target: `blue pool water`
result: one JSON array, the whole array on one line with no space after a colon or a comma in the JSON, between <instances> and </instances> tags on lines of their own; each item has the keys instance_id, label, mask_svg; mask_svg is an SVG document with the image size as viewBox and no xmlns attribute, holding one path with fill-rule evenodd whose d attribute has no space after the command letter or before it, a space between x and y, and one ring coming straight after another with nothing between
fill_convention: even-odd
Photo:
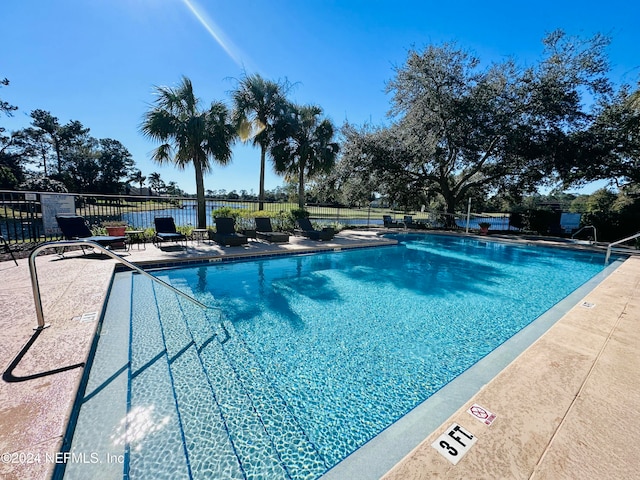
<instances>
[{"instance_id":1,"label":"blue pool water","mask_svg":"<svg viewBox=\"0 0 640 480\"><path fill-rule=\"evenodd\" d=\"M120 290L130 296L130 303L110 300L95 361L85 391L71 452L108 452L116 461L90 465L80 462L68 463L65 478L82 478L99 467L103 478L209 478L315 479L422 402L605 268L603 255L437 235L397 235L400 245L329 253L211 264L199 267L160 271L156 275L218 310L203 311L136 274L114 284L113 300Z\"/></svg>"}]
</instances>

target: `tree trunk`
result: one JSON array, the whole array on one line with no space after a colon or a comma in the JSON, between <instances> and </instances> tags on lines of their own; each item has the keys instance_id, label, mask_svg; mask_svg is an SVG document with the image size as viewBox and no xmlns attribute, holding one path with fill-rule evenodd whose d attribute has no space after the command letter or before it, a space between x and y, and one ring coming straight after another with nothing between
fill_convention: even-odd
<instances>
[{"instance_id":1,"label":"tree trunk","mask_svg":"<svg viewBox=\"0 0 640 480\"><path fill-rule=\"evenodd\" d=\"M194 159L194 164L196 176L196 184L197 206L197 229L206 229L206 215L205 192L203 177L202 167L199 161Z\"/></svg>"},{"instance_id":2,"label":"tree trunk","mask_svg":"<svg viewBox=\"0 0 640 480\"><path fill-rule=\"evenodd\" d=\"M446 206L446 213L445 224L446 228L456 228L455 219L455 209L457 201L456 194L450 188L448 184L443 184L441 181L441 193L443 196Z\"/></svg>"},{"instance_id":3,"label":"tree trunk","mask_svg":"<svg viewBox=\"0 0 640 480\"><path fill-rule=\"evenodd\" d=\"M305 204L305 200L304 177L304 166L302 165L301 164L299 174L298 197L298 205L300 209L304 209Z\"/></svg>"},{"instance_id":4,"label":"tree trunk","mask_svg":"<svg viewBox=\"0 0 640 480\"><path fill-rule=\"evenodd\" d=\"M55 153L56 153L57 164L58 174L61 175L63 170L62 165L62 161L61 157L60 146L58 141L55 137L51 136L53 137Z\"/></svg>"},{"instance_id":5,"label":"tree trunk","mask_svg":"<svg viewBox=\"0 0 640 480\"><path fill-rule=\"evenodd\" d=\"M259 210L264 210L265 192L264 184L265 180L265 172L266 150L266 146L262 145L261 148L260 173L259 196Z\"/></svg>"}]
</instances>

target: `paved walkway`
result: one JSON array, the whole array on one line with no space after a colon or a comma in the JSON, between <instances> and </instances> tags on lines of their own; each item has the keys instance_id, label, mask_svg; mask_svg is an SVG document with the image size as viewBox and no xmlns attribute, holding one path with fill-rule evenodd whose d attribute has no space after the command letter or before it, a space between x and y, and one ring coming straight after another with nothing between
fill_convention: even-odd
<instances>
[{"instance_id":1,"label":"paved walkway","mask_svg":"<svg viewBox=\"0 0 640 480\"><path fill-rule=\"evenodd\" d=\"M640 432L640 388L638 384L640 333L640 258L630 258L585 298L593 308L576 306L555 325L383 478L387 480L442 478L541 478L601 479L637 478L640 464L635 453L635 440ZM56 457L95 332L115 263L112 259L90 259L73 252L60 259L55 254L37 258L45 318L52 326L35 334L36 317L26 258L19 260L18 268L10 261L0 263L0 361L4 374L0 387L0 479L47 479L60 457ZM230 255L256 255L322 247L333 249L378 242L374 232L351 232L338 235L333 242L320 243L294 237L286 246L252 242L246 247L226 247L190 242L187 251L162 251L150 245L140 251L134 246L127 259L140 264ZM454 421L476 436L477 442L455 467L430 445ZM488 428L465 412L473 401L498 414L494 423Z\"/></svg>"}]
</instances>

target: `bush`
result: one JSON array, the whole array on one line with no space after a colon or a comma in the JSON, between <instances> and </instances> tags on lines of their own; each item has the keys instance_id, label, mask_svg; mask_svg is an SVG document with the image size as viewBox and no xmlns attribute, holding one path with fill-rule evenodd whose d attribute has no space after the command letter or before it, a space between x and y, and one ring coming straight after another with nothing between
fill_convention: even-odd
<instances>
[{"instance_id":1,"label":"bush","mask_svg":"<svg viewBox=\"0 0 640 480\"><path fill-rule=\"evenodd\" d=\"M236 220L242 213L242 209L235 209L230 207L221 207L212 211L211 215L215 218L218 217L222 218L226 218L230 217Z\"/></svg>"},{"instance_id":2,"label":"bush","mask_svg":"<svg viewBox=\"0 0 640 480\"><path fill-rule=\"evenodd\" d=\"M309 218L310 214L307 210L303 209L294 209L290 211L290 216L295 220L302 218Z\"/></svg>"},{"instance_id":3,"label":"bush","mask_svg":"<svg viewBox=\"0 0 640 480\"><path fill-rule=\"evenodd\" d=\"M255 224L253 217L255 216L255 212L244 209L239 209L228 207L221 207L212 211L212 215L215 219L216 217L225 218L233 218L235 223L236 229L240 230L255 229Z\"/></svg>"}]
</instances>

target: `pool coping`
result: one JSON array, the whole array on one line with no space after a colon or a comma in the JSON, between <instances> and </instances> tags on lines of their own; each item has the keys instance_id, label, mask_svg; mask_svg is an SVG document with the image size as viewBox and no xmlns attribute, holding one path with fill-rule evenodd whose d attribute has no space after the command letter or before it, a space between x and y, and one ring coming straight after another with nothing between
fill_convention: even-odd
<instances>
[{"instance_id":1,"label":"pool coping","mask_svg":"<svg viewBox=\"0 0 640 480\"><path fill-rule=\"evenodd\" d=\"M87 310L103 311L106 292L113 276L114 262L110 259L98 261L71 253L63 263L70 267L62 278L55 267L57 259L52 255L39 260L39 279L46 295L45 312L56 328L46 329L37 340L38 347L28 353L34 357L26 359L20 367L25 371L36 371L66 364L72 359L87 357L97 323L77 324L76 315ZM0 441L0 453L58 452L80 379L78 369L18 384L1 383L0 398L5 415L0 417L0 425L3 437ZM28 340L33 337L35 314L26 259L19 259L17 268L12 262L0 262L0 270L6 284L0 295L0 308L11 313L10 318L0 318L0 327L9 334L2 338L0 345L6 365ZM52 464L24 464L3 462L0 466L0 474L8 478L50 478ZM416 457L430 458L419 445L406 459L398 464L387 474L387 478L418 478L431 468L422 464L415 469ZM621 308L631 305L629 300L634 294L638 297L637 289L630 293L624 285L609 286L612 275L588 295L593 296L597 290L604 290L606 295L617 289L622 292L613 303ZM182 264L180 254L168 253L149 247L139 261L128 257L143 266L154 256ZM631 277L635 283L640 276L640 259L628 259L614 274L624 268L624 277ZM6 423L13 417L6 415L7 408L13 408L26 421ZM538 344L540 340L493 379L492 384ZM82 299L65 297L64 291L83 291ZM627 384L627 392L638 398L640 386ZM377 229L371 238L382 233L416 233ZM640 422L630 418L629 425L637 432L640 428ZM328 243L321 249L330 250L340 246L338 242ZM193 247L183 255L203 254L198 248ZM212 256L229 254L229 249L219 249ZM316 244L300 242L300 248L312 248ZM634 456L627 464L638 466ZM481 398L489 389L483 388L478 394ZM450 418L458 418L465 406ZM46 351L41 347L54 346L55 350ZM456 467L460 472L460 466L467 462L467 457ZM437 458L430 463L440 466ZM596 308L590 314L602 313ZM301 249L290 253L305 253ZM527 238L526 243L537 244ZM551 330L562 323L562 318ZM494 240L486 237L477 237L486 240ZM587 466L594 462L584 461ZM599 464L608 464L599 459ZM549 331L542 338L550 336ZM38 412L35 416L28 412Z\"/></svg>"}]
</instances>

